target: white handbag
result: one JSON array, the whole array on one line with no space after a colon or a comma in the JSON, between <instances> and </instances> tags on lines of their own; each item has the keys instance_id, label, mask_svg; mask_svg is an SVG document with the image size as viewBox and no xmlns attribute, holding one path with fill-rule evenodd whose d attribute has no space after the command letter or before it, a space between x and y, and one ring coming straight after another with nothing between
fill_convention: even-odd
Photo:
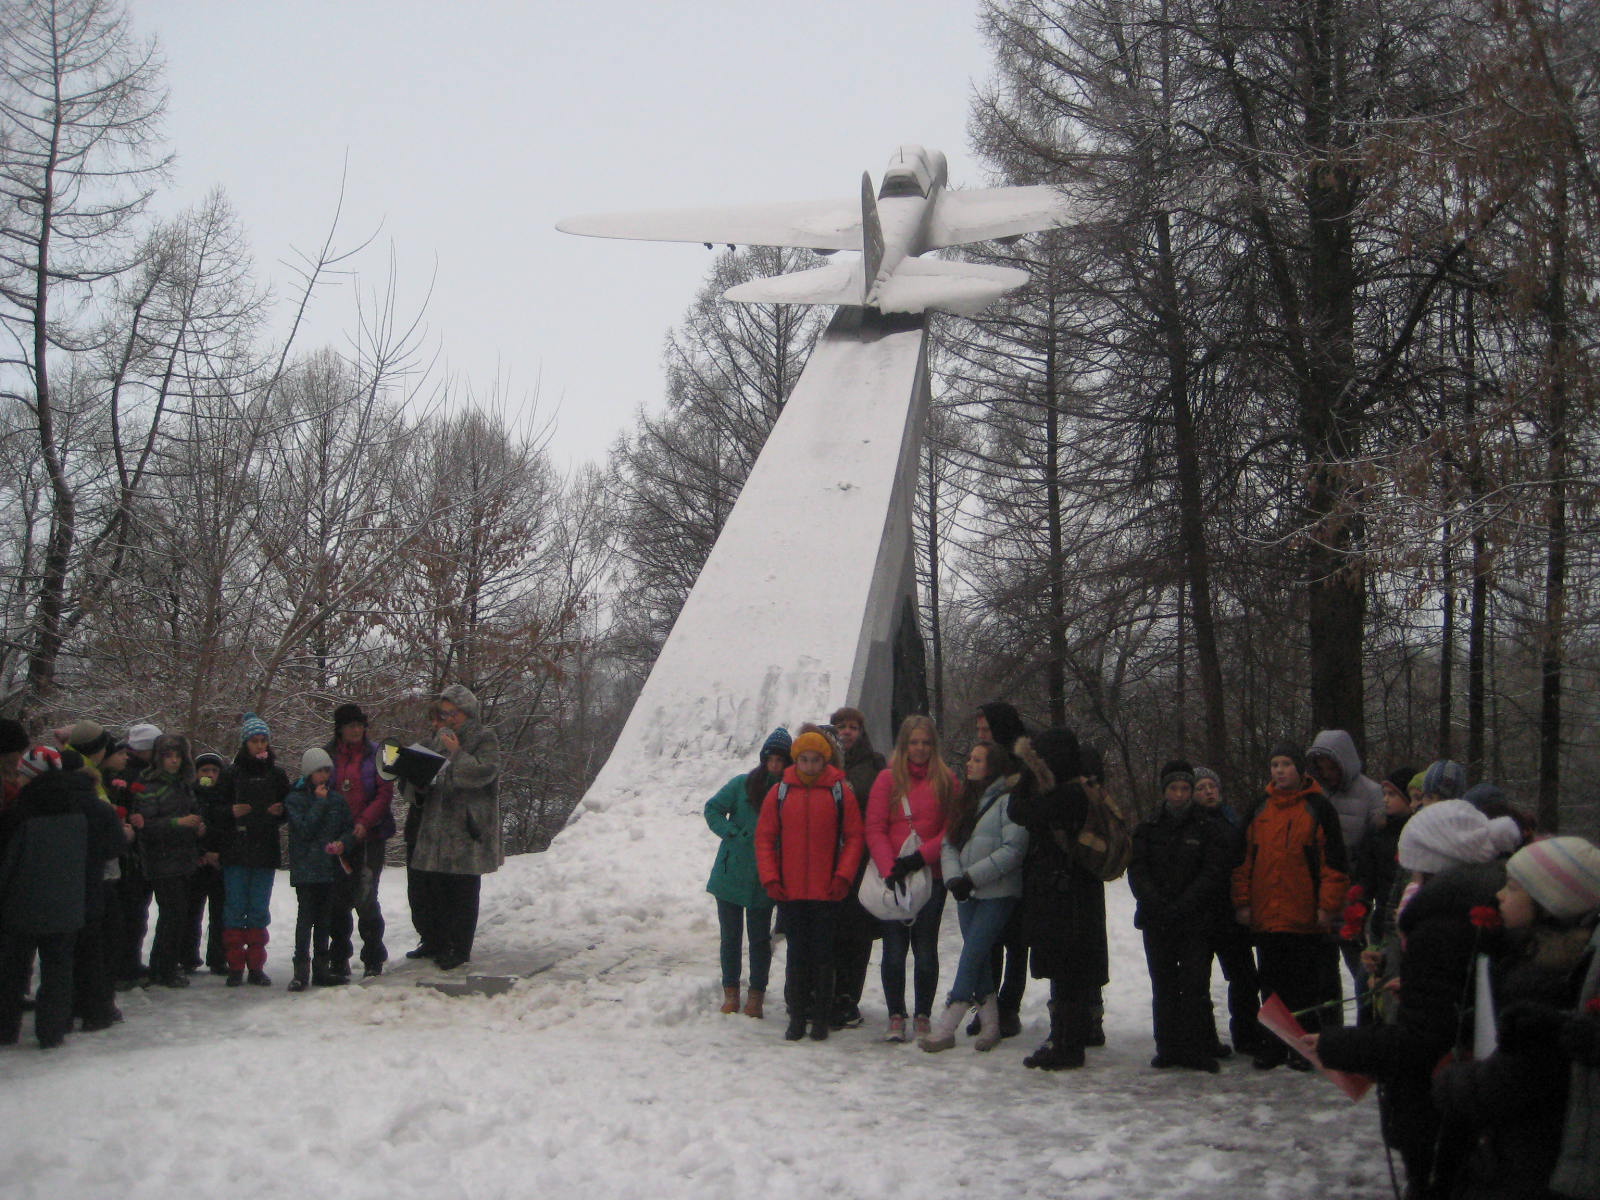
<instances>
[{"instance_id":1,"label":"white handbag","mask_svg":"<svg viewBox=\"0 0 1600 1200\"><path fill-rule=\"evenodd\" d=\"M925 864L893 886L886 882L869 854L865 873L858 891L858 900L867 911L881 920L910 924L931 897L933 884L931 868ZM899 858L915 852L921 848L921 838L913 827L899 850ZM911 813L908 797L901 797L908 823Z\"/></svg>"}]
</instances>

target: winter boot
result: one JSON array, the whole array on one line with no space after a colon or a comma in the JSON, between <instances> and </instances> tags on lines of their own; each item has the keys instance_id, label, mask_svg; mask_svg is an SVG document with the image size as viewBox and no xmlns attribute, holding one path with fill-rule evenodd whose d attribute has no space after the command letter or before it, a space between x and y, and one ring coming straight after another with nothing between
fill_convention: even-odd
<instances>
[{"instance_id":1,"label":"winter boot","mask_svg":"<svg viewBox=\"0 0 1600 1200\"><path fill-rule=\"evenodd\" d=\"M313 960L312 969L312 984L319 987L340 986L350 982L348 971L341 975L335 970L335 965L329 960L320 957Z\"/></svg>"},{"instance_id":2,"label":"winter boot","mask_svg":"<svg viewBox=\"0 0 1600 1200\"><path fill-rule=\"evenodd\" d=\"M348 959L337 959L329 958L327 971L331 984L336 985L349 983L352 976Z\"/></svg>"},{"instance_id":3,"label":"winter boot","mask_svg":"<svg viewBox=\"0 0 1600 1200\"><path fill-rule=\"evenodd\" d=\"M1083 1034L1083 1042L1084 1046L1099 1048L1106 1045L1103 1021L1104 1017L1104 1005L1098 1001L1088 1008L1085 1019L1086 1023Z\"/></svg>"},{"instance_id":4,"label":"winter boot","mask_svg":"<svg viewBox=\"0 0 1600 1200\"><path fill-rule=\"evenodd\" d=\"M243 940L246 960L244 965L251 972L252 976L263 969L267 958L267 947L269 940L269 932L265 927L245 930Z\"/></svg>"},{"instance_id":5,"label":"winter boot","mask_svg":"<svg viewBox=\"0 0 1600 1200\"><path fill-rule=\"evenodd\" d=\"M935 1020L928 1034L918 1040L919 1047L926 1052L938 1052L952 1049L955 1043L955 1034L963 1019L971 1008L970 1002L949 1002Z\"/></svg>"},{"instance_id":6,"label":"winter boot","mask_svg":"<svg viewBox=\"0 0 1600 1200\"><path fill-rule=\"evenodd\" d=\"M248 930L229 928L223 930L223 943L227 967L230 977L236 972L241 974L247 968L247 946Z\"/></svg>"},{"instance_id":7,"label":"winter boot","mask_svg":"<svg viewBox=\"0 0 1600 1200\"><path fill-rule=\"evenodd\" d=\"M806 1030L807 1022L803 1011L791 1009L783 1038L788 1041L797 1041L804 1037Z\"/></svg>"},{"instance_id":8,"label":"winter boot","mask_svg":"<svg viewBox=\"0 0 1600 1200\"><path fill-rule=\"evenodd\" d=\"M764 989L753 989L748 990L742 1014L754 1019L764 1019Z\"/></svg>"},{"instance_id":9,"label":"winter boot","mask_svg":"<svg viewBox=\"0 0 1600 1200\"><path fill-rule=\"evenodd\" d=\"M980 1032L974 1044L974 1050L981 1052L988 1052L998 1045L1002 1037L1001 1020L997 996L992 994L983 1000L979 1007Z\"/></svg>"},{"instance_id":10,"label":"winter boot","mask_svg":"<svg viewBox=\"0 0 1600 1200\"><path fill-rule=\"evenodd\" d=\"M245 972L243 968L237 969L230 967L227 972L226 985L228 987L233 988L242 986L245 980Z\"/></svg>"},{"instance_id":11,"label":"winter boot","mask_svg":"<svg viewBox=\"0 0 1600 1200\"><path fill-rule=\"evenodd\" d=\"M310 985L311 968L309 959L296 957L293 961L293 977L288 986L289 992L305 992Z\"/></svg>"},{"instance_id":12,"label":"winter boot","mask_svg":"<svg viewBox=\"0 0 1600 1200\"><path fill-rule=\"evenodd\" d=\"M739 987L723 987L723 1002L719 1011L723 1014L733 1014L739 1011L740 1006Z\"/></svg>"},{"instance_id":13,"label":"winter boot","mask_svg":"<svg viewBox=\"0 0 1600 1200\"><path fill-rule=\"evenodd\" d=\"M271 985L271 979L264 971L258 968L251 968L247 974L247 981L252 985L265 987Z\"/></svg>"},{"instance_id":14,"label":"winter boot","mask_svg":"<svg viewBox=\"0 0 1600 1200\"><path fill-rule=\"evenodd\" d=\"M1058 1001L1051 1005L1051 1038L1024 1062L1027 1066L1049 1071L1075 1069L1085 1066L1085 1035L1093 1025L1087 1007L1081 1004Z\"/></svg>"}]
</instances>

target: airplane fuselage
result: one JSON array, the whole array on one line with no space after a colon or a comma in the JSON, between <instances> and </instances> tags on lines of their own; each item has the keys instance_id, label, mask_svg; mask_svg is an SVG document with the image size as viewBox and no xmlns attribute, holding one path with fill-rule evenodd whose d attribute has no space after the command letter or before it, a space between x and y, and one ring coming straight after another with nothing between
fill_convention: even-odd
<instances>
[{"instance_id":1,"label":"airplane fuselage","mask_svg":"<svg viewBox=\"0 0 1600 1200\"><path fill-rule=\"evenodd\" d=\"M929 248L929 231L938 200L947 182L947 162L943 153L926 151L921 146L902 146L894 155L886 168L876 201L876 210L882 237L882 255L876 272L867 285L865 301L870 306L876 305L881 284L889 279L906 258L919 256Z\"/></svg>"}]
</instances>

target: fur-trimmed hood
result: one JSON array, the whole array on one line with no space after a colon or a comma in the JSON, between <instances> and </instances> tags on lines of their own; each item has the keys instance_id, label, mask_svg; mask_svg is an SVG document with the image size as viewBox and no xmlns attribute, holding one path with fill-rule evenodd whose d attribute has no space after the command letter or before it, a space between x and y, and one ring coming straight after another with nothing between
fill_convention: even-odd
<instances>
[{"instance_id":1,"label":"fur-trimmed hood","mask_svg":"<svg viewBox=\"0 0 1600 1200\"><path fill-rule=\"evenodd\" d=\"M1055 774L1034 747L1033 740L1027 736L1017 740L1013 747L1013 753L1023 766L1026 772L1008 778L1008 790L1015 790L1022 780L1024 773L1032 776L1034 788L1037 794L1043 794L1053 790L1057 782Z\"/></svg>"}]
</instances>

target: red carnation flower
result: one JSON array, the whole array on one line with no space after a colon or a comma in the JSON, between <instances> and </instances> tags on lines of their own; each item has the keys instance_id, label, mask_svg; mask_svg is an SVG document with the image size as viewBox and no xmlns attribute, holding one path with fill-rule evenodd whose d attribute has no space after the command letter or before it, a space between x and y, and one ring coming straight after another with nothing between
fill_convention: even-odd
<instances>
[{"instance_id":1,"label":"red carnation flower","mask_svg":"<svg viewBox=\"0 0 1600 1200\"><path fill-rule=\"evenodd\" d=\"M1492 930L1501 928L1503 924L1503 918L1497 906L1493 905L1478 905L1469 910L1469 920L1474 927L1483 930Z\"/></svg>"},{"instance_id":2,"label":"red carnation flower","mask_svg":"<svg viewBox=\"0 0 1600 1200\"><path fill-rule=\"evenodd\" d=\"M1347 922L1359 923L1365 920L1369 910L1366 906L1358 903L1351 903L1344 910L1344 917Z\"/></svg>"},{"instance_id":3,"label":"red carnation flower","mask_svg":"<svg viewBox=\"0 0 1600 1200\"><path fill-rule=\"evenodd\" d=\"M1363 933L1363 925L1358 921L1345 923L1340 932L1341 940L1352 942L1361 940Z\"/></svg>"},{"instance_id":4,"label":"red carnation flower","mask_svg":"<svg viewBox=\"0 0 1600 1200\"><path fill-rule=\"evenodd\" d=\"M1347 893L1347 902L1356 903L1365 899L1366 893L1364 886L1359 884L1355 884L1350 886Z\"/></svg>"}]
</instances>

